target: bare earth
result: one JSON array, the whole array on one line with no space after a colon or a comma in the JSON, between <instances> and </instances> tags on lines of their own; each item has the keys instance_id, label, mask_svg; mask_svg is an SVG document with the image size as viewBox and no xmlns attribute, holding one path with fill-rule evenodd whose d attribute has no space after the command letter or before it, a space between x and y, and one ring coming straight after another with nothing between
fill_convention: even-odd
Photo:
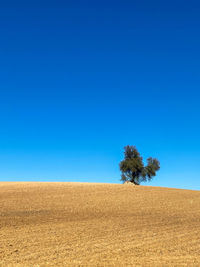
<instances>
[{"instance_id":1,"label":"bare earth","mask_svg":"<svg viewBox=\"0 0 200 267\"><path fill-rule=\"evenodd\" d=\"M0 182L0 266L99 266L200 266L200 191L181 190L155 187L108 184L71 183L8 183Z\"/></svg>"}]
</instances>

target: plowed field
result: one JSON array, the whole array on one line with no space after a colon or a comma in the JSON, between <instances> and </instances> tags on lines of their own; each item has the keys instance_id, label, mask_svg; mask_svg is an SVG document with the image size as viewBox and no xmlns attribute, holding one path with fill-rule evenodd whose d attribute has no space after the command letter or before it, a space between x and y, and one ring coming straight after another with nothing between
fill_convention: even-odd
<instances>
[{"instance_id":1,"label":"plowed field","mask_svg":"<svg viewBox=\"0 0 200 267\"><path fill-rule=\"evenodd\" d=\"M8 183L0 182L0 266L99 266L200 266L200 191L182 190L156 187L108 184L70 183Z\"/></svg>"}]
</instances>

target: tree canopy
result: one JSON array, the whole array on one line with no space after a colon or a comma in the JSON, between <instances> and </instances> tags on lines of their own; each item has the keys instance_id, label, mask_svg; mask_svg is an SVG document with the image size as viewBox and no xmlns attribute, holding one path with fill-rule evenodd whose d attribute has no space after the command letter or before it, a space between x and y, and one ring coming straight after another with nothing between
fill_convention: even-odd
<instances>
[{"instance_id":1,"label":"tree canopy","mask_svg":"<svg viewBox=\"0 0 200 267\"><path fill-rule=\"evenodd\" d=\"M150 181L155 175L156 177L156 173L160 168L160 162L155 158L149 157L147 160L147 164L148 165L144 166L143 159L138 151L135 146L130 146L128 145L124 147L124 158L125 159L120 162L120 169L122 173L121 176L121 180L124 182L128 181L138 185L142 182Z\"/></svg>"}]
</instances>

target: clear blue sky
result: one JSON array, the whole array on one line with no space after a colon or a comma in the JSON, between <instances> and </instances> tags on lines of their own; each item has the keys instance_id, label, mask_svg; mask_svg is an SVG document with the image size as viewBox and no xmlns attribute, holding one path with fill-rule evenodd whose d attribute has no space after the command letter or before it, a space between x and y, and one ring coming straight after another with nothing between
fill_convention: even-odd
<instances>
[{"instance_id":1,"label":"clear blue sky","mask_svg":"<svg viewBox=\"0 0 200 267\"><path fill-rule=\"evenodd\" d=\"M157 157L161 163L161 170L150 185L195 189L200 189L200 106L200 1L52 1L46 2L40 1L0 3L0 181L78 181L119 183L120 175L118 164L123 157L123 147L128 144L137 146L145 160L148 156Z\"/></svg>"}]
</instances>

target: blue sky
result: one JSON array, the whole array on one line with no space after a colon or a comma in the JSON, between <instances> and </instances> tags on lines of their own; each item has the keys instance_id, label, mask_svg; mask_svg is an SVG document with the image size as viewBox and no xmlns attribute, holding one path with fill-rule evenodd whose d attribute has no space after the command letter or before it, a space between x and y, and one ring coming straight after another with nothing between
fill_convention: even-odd
<instances>
[{"instance_id":1,"label":"blue sky","mask_svg":"<svg viewBox=\"0 0 200 267\"><path fill-rule=\"evenodd\" d=\"M200 96L200 3L196 1L66 1L30 2L0 3L0 181L75 181L120 183L119 161L123 159L123 147L128 144L136 146L146 160L147 156L157 157L161 163L161 170L149 185L196 189L200 189L200 126L199 122L200 112L199 102Z\"/></svg>"}]
</instances>

